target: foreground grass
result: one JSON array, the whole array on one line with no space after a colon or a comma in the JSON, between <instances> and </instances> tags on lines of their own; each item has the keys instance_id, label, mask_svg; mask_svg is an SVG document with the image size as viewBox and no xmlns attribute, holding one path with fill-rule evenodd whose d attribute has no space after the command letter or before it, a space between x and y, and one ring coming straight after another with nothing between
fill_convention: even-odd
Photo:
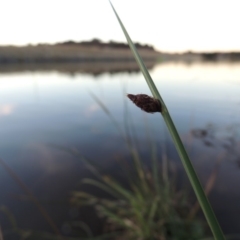
<instances>
[{"instance_id":1,"label":"foreground grass","mask_svg":"<svg viewBox=\"0 0 240 240\"><path fill-rule=\"evenodd\" d=\"M189 221L188 215L192 208L186 191L181 191L177 190L174 181L166 181L162 178L156 180L155 174L161 175L162 169L154 159L152 159L152 169L148 169L143 163L141 169L134 168L128 181L128 187L124 186L115 179L108 176L102 176L94 166L91 167L98 179L92 179L88 178L83 180L82 183L95 186L108 194L108 197L103 198L91 193L84 191L78 191L74 192L71 201L75 205L82 207L87 205L93 206L101 217L105 220L105 232L110 233L117 233L114 239L145 240L151 239L162 240L167 239L186 240L201 239L205 236L204 226L201 221L194 216ZM145 173L139 178L138 172ZM168 175L168 172L165 172L164 176Z\"/></svg>"}]
</instances>

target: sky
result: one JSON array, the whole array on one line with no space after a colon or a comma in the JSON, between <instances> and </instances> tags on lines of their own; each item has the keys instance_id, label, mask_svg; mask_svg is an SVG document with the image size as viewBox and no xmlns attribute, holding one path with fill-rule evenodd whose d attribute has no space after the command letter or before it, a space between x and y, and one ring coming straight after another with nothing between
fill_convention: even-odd
<instances>
[{"instance_id":1,"label":"sky","mask_svg":"<svg viewBox=\"0 0 240 240\"><path fill-rule=\"evenodd\" d=\"M153 45L157 50L173 52L194 51L240 51L240 33L239 29L240 17L239 11L240 7L240 0L126 0L111 0L114 5L130 35L133 41ZM112 40L124 42L126 41L118 23L111 8L108 0L0 0L0 45L22 45L44 43L53 43L71 40L76 41L90 40L96 38L106 41Z\"/></svg>"}]
</instances>

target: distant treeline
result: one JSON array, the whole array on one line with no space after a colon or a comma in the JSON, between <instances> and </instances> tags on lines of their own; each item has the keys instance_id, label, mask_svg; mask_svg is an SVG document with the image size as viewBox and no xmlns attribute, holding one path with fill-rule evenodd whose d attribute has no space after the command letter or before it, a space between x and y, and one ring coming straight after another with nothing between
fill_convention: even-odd
<instances>
[{"instance_id":1,"label":"distant treeline","mask_svg":"<svg viewBox=\"0 0 240 240\"><path fill-rule=\"evenodd\" d=\"M98 61L111 62L130 62L135 61L134 57L128 45L124 43L113 42L105 43L97 39L93 39L92 41L88 41L78 42L70 41L54 44L45 44L31 45L19 47L15 46L0 46L0 64L25 63L23 64L34 63L64 63L73 62L71 63L80 62L94 62ZM146 45L142 45L138 43L136 45L138 48L140 54L145 61L156 61L159 57L159 52L155 51L152 46Z\"/></svg>"},{"instance_id":2,"label":"distant treeline","mask_svg":"<svg viewBox=\"0 0 240 240\"><path fill-rule=\"evenodd\" d=\"M160 52L161 59L167 61L212 61L240 61L240 52L197 52L187 51L189 52L181 53L174 53Z\"/></svg>"},{"instance_id":3,"label":"distant treeline","mask_svg":"<svg viewBox=\"0 0 240 240\"><path fill-rule=\"evenodd\" d=\"M89 47L105 47L119 49L129 49L129 45L127 43L123 43L119 42L111 41L105 43L98 39L94 39L90 41L83 41L79 42L71 41L61 42L63 43L58 43L55 45L73 45L77 46L77 45ZM135 46L139 49L144 49L151 50L155 51L154 50L153 46L146 44L135 43Z\"/></svg>"},{"instance_id":4,"label":"distant treeline","mask_svg":"<svg viewBox=\"0 0 240 240\"><path fill-rule=\"evenodd\" d=\"M92 39L94 40L77 42L73 41L67 41L54 44L43 44L23 46L22 47L14 46L0 46L0 64L10 64L49 63L70 63L99 62L106 62L110 63L115 62L130 62L135 61L134 57L127 43L117 42L114 41L104 42L98 39ZM135 44L140 54L144 61L185 61L189 62L196 61L240 61L240 52L193 52L189 51L184 53L169 53L156 51L152 45L136 43Z\"/></svg>"},{"instance_id":5,"label":"distant treeline","mask_svg":"<svg viewBox=\"0 0 240 240\"><path fill-rule=\"evenodd\" d=\"M202 53L202 56L203 60L207 60L211 61L222 60L226 59L235 61L236 60L240 60L240 52L230 52L224 53L218 52L214 52L212 53Z\"/></svg>"}]
</instances>

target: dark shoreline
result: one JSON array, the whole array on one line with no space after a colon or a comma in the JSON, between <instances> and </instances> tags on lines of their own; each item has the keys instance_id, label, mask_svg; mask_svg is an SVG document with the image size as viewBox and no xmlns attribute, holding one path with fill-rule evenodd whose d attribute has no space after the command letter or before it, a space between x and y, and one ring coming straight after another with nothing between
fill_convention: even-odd
<instances>
[{"instance_id":1,"label":"dark shoreline","mask_svg":"<svg viewBox=\"0 0 240 240\"><path fill-rule=\"evenodd\" d=\"M110 73L110 74L122 72L126 72L130 73L135 72L140 72L139 67L135 61L111 61L113 62L107 61L89 61L87 62L68 62L56 63L52 62L34 63L22 63L0 64L0 73L2 74L15 73L31 71L32 72L43 72L56 71L63 74L68 74L72 75L81 73L90 74L96 76L105 73ZM145 64L148 69L152 69L157 62L155 61L146 61Z\"/></svg>"}]
</instances>

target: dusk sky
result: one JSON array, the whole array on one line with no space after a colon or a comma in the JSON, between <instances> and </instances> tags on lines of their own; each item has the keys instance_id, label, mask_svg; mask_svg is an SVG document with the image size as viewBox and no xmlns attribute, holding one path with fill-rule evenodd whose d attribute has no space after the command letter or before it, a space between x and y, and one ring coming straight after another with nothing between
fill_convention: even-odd
<instances>
[{"instance_id":1,"label":"dusk sky","mask_svg":"<svg viewBox=\"0 0 240 240\"><path fill-rule=\"evenodd\" d=\"M111 0L114 5L133 40L142 43L147 43L153 45L156 49L164 51L184 51L188 50L199 51L240 51L240 34L239 30L240 16L239 12L240 6L240 1L236 0L139 0ZM1 32L0 41L0 45L21 45L43 43L53 43L70 40L77 41L89 40L96 38L106 41L112 40L119 41L125 41L124 36L118 24L108 1L108 0L23 0L2 0L0 3L0 26Z\"/></svg>"}]
</instances>

